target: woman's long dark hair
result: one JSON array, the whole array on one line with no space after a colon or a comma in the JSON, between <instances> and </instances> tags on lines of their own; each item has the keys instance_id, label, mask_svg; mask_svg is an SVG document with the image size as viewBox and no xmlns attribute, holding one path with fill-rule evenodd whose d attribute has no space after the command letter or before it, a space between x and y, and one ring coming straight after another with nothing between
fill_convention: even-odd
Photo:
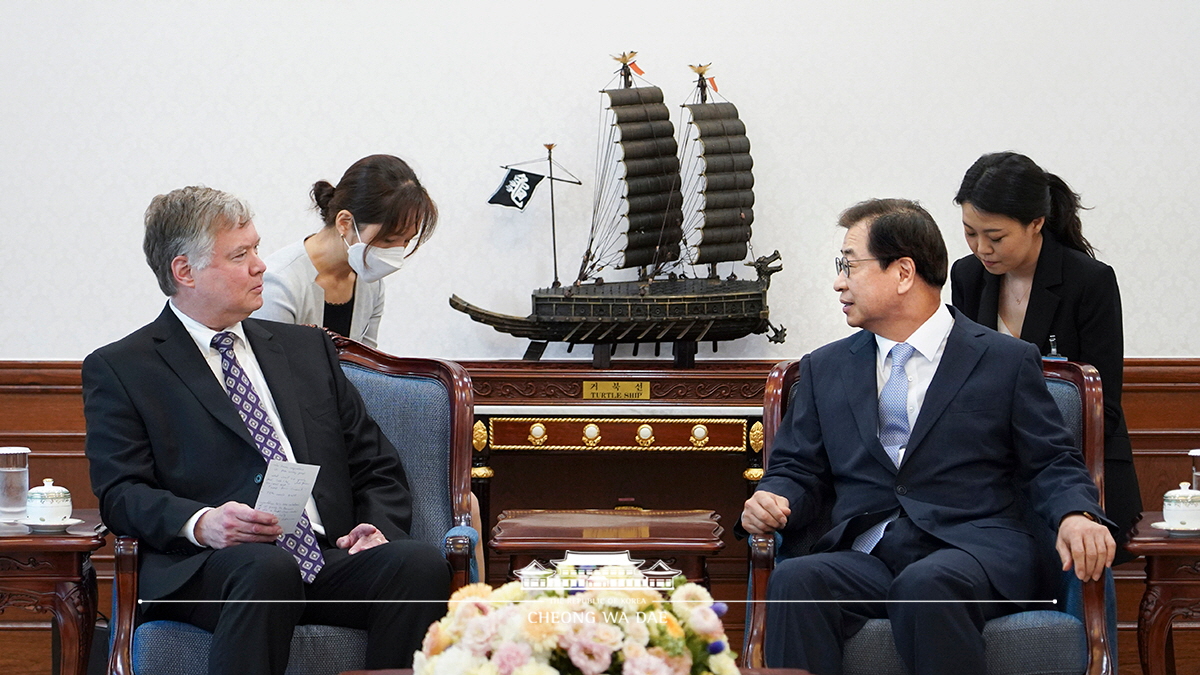
<instances>
[{"instance_id":1,"label":"woman's long dark hair","mask_svg":"<svg viewBox=\"0 0 1200 675\"><path fill-rule=\"evenodd\" d=\"M344 209L351 213L359 225L380 223L382 227L375 238L381 240L415 227L414 245L407 255L414 253L431 235L436 226L438 216L437 207L408 164L399 158L391 155L373 155L360 159L348 168L336 187L323 180L316 182L312 188L311 195L326 227L333 227L338 212Z\"/></svg>"},{"instance_id":2,"label":"woman's long dark hair","mask_svg":"<svg viewBox=\"0 0 1200 675\"><path fill-rule=\"evenodd\" d=\"M1010 217L1025 225L1040 217L1045 217L1045 227L1062 244L1095 258L1094 249L1083 235L1079 212L1081 208L1079 197L1061 178L1042 169L1028 157L1014 152L1003 152L982 155L967 171L953 202L959 205L969 203L978 210Z\"/></svg>"}]
</instances>

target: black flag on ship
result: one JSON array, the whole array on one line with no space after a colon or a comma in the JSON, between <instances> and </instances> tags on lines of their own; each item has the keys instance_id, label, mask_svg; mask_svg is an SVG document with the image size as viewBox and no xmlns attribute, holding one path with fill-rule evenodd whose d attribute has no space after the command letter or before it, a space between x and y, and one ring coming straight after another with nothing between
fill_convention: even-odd
<instances>
[{"instance_id":1,"label":"black flag on ship","mask_svg":"<svg viewBox=\"0 0 1200 675\"><path fill-rule=\"evenodd\" d=\"M488 201L488 203L517 208L523 210L532 196L534 189L545 176L517 169L509 169L508 174L500 186Z\"/></svg>"}]
</instances>

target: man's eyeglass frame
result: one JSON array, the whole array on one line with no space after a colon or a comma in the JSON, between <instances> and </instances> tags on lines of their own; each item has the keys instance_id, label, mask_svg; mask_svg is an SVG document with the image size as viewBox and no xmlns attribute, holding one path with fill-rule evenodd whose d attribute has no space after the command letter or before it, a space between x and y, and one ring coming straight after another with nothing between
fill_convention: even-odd
<instances>
[{"instance_id":1,"label":"man's eyeglass frame","mask_svg":"<svg viewBox=\"0 0 1200 675\"><path fill-rule=\"evenodd\" d=\"M835 257L835 268L839 276L844 272L848 279L852 268L850 264L853 263L868 261L875 261L879 258L867 258L848 260L845 256Z\"/></svg>"}]
</instances>

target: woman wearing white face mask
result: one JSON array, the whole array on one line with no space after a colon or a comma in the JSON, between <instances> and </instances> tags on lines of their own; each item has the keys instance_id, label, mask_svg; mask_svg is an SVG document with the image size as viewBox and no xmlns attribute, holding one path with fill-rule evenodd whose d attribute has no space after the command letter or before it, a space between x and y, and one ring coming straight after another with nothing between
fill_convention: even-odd
<instances>
[{"instance_id":1,"label":"woman wearing white face mask","mask_svg":"<svg viewBox=\"0 0 1200 675\"><path fill-rule=\"evenodd\" d=\"M266 259L262 307L254 313L254 317L290 323L319 325L376 348L378 329L384 306L384 277L400 268L404 260L429 238L436 226L438 209L410 167L402 159L389 155L372 155L355 162L346 172L336 187L323 180L313 184L311 195L326 227L303 240L278 250Z\"/></svg>"},{"instance_id":2,"label":"woman wearing white face mask","mask_svg":"<svg viewBox=\"0 0 1200 675\"><path fill-rule=\"evenodd\" d=\"M309 237L276 251L266 259L262 306L253 317L290 323L318 325L376 348L378 329L384 306L384 277L400 269L404 260L429 238L437 224L437 207L406 162L391 155L372 155L355 162L345 173L336 187L323 180L313 184L311 196L326 227ZM477 499L471 494L472 522L479 531L483 530ZM482 535L474 551L480 573L483 569Z\"/></svg>"}]
</instances>

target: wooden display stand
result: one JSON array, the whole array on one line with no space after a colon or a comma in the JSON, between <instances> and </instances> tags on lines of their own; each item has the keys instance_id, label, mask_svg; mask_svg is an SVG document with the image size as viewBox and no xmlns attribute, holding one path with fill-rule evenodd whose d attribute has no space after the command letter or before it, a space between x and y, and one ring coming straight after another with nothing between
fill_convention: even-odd
<instances>
[{"instance_id":1,"label":"wooden display stand","mask_svg":"<svg viewBox=\"0 0 1200 675\"><path fill-rule=\"evenodd\" d=\"M564 556L566 552L605 553L627 552L651 568L658 560L679 571L690 581L708 585L707 558L720 552L725 545L721 538L723 529L718 523L720 516L714 512L701 510L669 511L634 509L614 510L583 509L579 510L522 510L501 512L489 544L496 553L509 557L508 580L517 579L516 572L536 561L542 565Z\"/></svg>"}]
</instances>

